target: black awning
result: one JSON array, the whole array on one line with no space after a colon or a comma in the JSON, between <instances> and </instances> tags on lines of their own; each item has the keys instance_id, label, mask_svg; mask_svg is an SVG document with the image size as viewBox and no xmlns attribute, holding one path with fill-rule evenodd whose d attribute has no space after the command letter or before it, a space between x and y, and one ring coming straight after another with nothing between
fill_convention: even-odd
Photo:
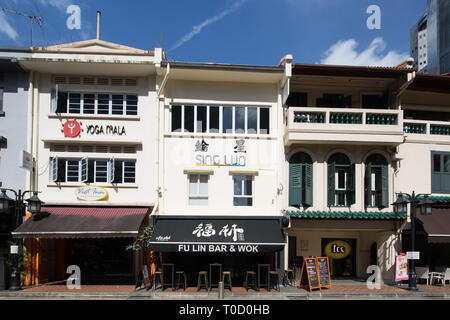
<instances>
[{"instance_id":1,"label":"black awning","mask_svg":"<svg viewBox=\"0 0 450 320\"><path fill-rule=\"evenodd\" d=\"M157 216L154 231L150 243L150 250L161 252L200 252L209 253L213 252L232 253L248 253L271 252L277 251L283 249L285 244L281 222L281 217L227 217L219 216L215 217L201 216Z\"/></svg>"}]
</instances>

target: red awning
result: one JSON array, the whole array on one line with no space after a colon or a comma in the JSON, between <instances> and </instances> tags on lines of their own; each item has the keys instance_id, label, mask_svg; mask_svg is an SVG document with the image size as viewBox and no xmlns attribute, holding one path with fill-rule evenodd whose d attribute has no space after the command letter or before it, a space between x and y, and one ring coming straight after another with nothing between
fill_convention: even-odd
<instances>
[{"instance_id":1,"label":"red awning","mask_svg":"<svg viewBox=\"0 0 450 320\"><path fill-rule=\"evenodd\" d=\"M423 222L423 226L428 235L428 242L441 243L450 242L450 208L440 208L432 207L432 214L428 215L417 214L417 218Z\"/></svg>"},{"instance_id":2,"label":"red awning","mask_svg":"<svg viewBox=\"0 0 450 320\"><path fill-rule=\"evenodd\" d=\"M42 207L40 215L31 217L11 233L14 238L106 238L129 237L136 237L143 221L150 208L132 208L110 207Z\"/></svg>"}]
</instances>

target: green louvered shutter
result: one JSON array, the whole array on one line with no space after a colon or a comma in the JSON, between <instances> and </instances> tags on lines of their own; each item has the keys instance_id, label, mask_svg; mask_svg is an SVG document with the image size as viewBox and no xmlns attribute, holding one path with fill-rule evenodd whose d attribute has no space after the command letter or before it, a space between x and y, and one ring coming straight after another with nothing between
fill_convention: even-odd
<instances>
[{"instance_id":1,"label":"green louvered shutter","mask_svg":"<svg viewBox=\"0 0 450 320\"><path fill-rule=\"evenodd\" d=\"M330 163L329 165L328 163L328 207L334 206L335 204L335 165L334 163Z\"/></svg>"},{"instance_id":2,"label":"green louvered shutter","mask_svg":"<svg viewBox=\"0 0 450 320\"><path fill-rule=\"evenodd\" d=\"M300 206L302 202L302 165L298 163L290 163L289 166L289 206Z\"/></svg>"},{"instance_id":3,"label":"green louvered shutter","mask_svg":"<svg viewBox=\"0 0 450 320\"><path fill-rule=\"evenodd\" d=\"M308 163L304 165L305 167L305 195L304 204L308 206L312 206L313 203L312 196L313 179L312 164Z\"/></svg>"},{"instance_id":4,"label":"green louvered shutter","mask_svg":"<svg viewBox=\"0 0 450 320\"><path fill-rule=\"evenodd\" d=\"M349 206L355 203L355 164L353 163L354 164L350 165L348 170L347 177L347 187L346 185L347 193L347 202L348 206Z\"/></svg>"},{"instance_id":5,"label":"green louvered shutter","mask_svg":"<svg viewBox=\"0 0 450 320\"><path fill-rule=\"evenodd\" d=\"M382 184L381 197L382 197L381 201L381 205L386 208L387 207L389 206L389 191L388 193L389 187L388 171L388 167L387 165L383 165L381 169L381 180Z\"/></svg>"},{"instance_id":6,"label":"green louvered shutter","mask_svg":"<svg viewBox=\"0 0 450 320\"><path fill-rule=\"evenodd\" d=\"M372 181L371 177L372 169L370 164L367 164L365 167L364 186L364 204L366 208L371 206L371 191Z\"/></svg>"}]
</instances>

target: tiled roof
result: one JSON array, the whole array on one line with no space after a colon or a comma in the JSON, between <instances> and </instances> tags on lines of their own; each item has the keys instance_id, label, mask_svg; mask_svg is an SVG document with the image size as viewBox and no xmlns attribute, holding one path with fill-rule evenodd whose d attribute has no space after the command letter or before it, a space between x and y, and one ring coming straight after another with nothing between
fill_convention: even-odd
<instances>
[{"instance_id":1,"label":"tiled roof","mask_svg":"<svg viewBox=\"0 0 450 320\"><path fill-rule=\"evenodd\" d=\"M311 211L289 210L284 210L283 212L294 218L319 219L363 219L368 220L399 219L406 219L406 214L397 214L394 212L385 212L381 211L371 212L356 211L351 212L343 211Z\"/></svg>"}]
</instances>

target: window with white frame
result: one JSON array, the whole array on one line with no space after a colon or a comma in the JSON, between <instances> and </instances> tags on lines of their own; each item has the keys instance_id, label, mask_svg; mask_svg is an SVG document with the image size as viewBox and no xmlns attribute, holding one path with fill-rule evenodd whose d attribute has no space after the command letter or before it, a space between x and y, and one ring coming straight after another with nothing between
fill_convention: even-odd
<instances>
[{"instance_id":1,"label":"window with white frame","mask_svg":"<svg viewBox=\"0 0 450 320\"><path fill-rule=\"evenodd\" d=\"M136 183L136 160L118 160L113 158L109 159L90 159L87 157L80 159L72 159L53 157L50 160L50 164L49 177L51 182L67 182L90 183L105 183L132 184Z\"/></svg>"},{"instance_id":2,"label":"window with white frame","mask_svg":"<svg viewBox=\"0 0 450 320\"><path fill-rule=\"evenodd\" d=\"M195 105L171 105L171 132L206 133L241 134L270 134L270 107L246 106L217 106Z\"/></svg>"},{"instance_id":3,"label":"window with white frame","mask_svg":"<svg viewBox=\"0 0 450 320\"><path fill-rule=\"evenodd\" d=\"M253 175L234 175L233 178L234 189L233 198L233 206L253 206Z\"/></svg>"},{"instance_id":4,"label":"window with white frame","mask_svg":"<svg viewBox=\"0 0 450 320\"><path fill-rule=\"evenodd\" d=\"M209 175L205 174L189 174L189 205L201 205L203 206L208 205L208 191Z\"/></svg>"},{"instance_id":5,"label":"window with white frame","mask_svg":"<svg viewBox=\"0 0 450 320\"><path fill-rule=\"evenodd\" d=\"M52 91L52 111L58 113L85 114L114 115L138 115L138 96L135 94L126 94L94 93L66 92L59 92Z\"/></svg>"}]
</instances>

